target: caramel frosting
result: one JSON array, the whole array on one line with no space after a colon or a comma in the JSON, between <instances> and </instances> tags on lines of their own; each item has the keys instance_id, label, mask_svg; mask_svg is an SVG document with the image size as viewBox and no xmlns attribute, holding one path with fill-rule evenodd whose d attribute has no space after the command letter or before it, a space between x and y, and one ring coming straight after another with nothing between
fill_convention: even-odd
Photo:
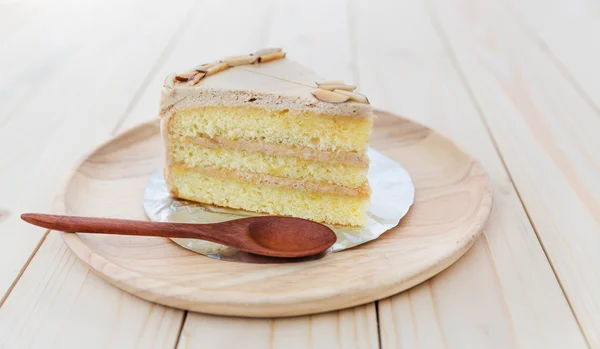
<instances>
[{"instance_id":1,"label":"caramel frosting","mask_svg":"<svg viewBox=\"0 0 600 349\"><path fill-rule=\"evenodd\" d=\"M301 112L308 111L324 115L357 117L370 118L374 116L371 106L367 104L350 101L342 103L330 103L319 100L310 92L316 89L315 82L325 80L307 68L287 58L283 58L269 62L235 66L211 76L207 76L195 85L191 86L186 83L179 83L167 84L163 89L161 99L161 117L170 117L176 110L181 109L206 106L219 106L238 107L242 106L257 107L272 110L292 110Z\"/></svg>"}]
</instances>

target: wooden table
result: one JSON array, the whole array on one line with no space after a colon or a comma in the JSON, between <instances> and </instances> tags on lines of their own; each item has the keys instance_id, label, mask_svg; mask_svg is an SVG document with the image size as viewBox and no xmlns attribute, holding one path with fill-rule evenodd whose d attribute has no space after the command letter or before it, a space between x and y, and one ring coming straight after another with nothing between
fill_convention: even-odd
<instances>
[{"instance_id":1,"label":"wooden table","mask_svg":"<svg viewBox=\"0 0 600 349\"><path fill-rule=\"evenodd\" d=\"M221 1L77 0L0 0L0 281L0 347L5 348L571 348L600 347L600 39L600 4L591 0L486 0ZM270 46L283 46L290 56L327 77L357 83L375 107L395 112L441 131L481 161L493 180L495 205L484 235L462 259L441 274L415 288L379 302L337 312L285 319L243 319L188 313L143 301L107 284L91 273L65 246L60 236L19 222L21 211L48 212L71 168L98 144L142 122L156 117L161 82L168 73L200 62Z\"/></svg>"}]
</instances>

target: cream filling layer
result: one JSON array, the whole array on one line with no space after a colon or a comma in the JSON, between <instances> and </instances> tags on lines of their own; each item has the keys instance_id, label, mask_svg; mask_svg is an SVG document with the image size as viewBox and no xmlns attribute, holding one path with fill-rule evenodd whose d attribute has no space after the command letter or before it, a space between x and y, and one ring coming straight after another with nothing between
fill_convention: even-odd
<instances>
[{"instance_id":1,"label":"cream filling layer","mask_svg":"<svg viewBox=\"0 0 600 349\"><path fill-rule=\"evenodd\" d=\"M269 155L277 155L302 158L302 159L329 163L332 164L345 164L360 167L368 168L369 164L369 160L365 153L338 151L333 151L317 150L312 148L288 146L287 145L269 144L256 141L237 139L239 140L233 140L218 136L209 137L205 135L201 137L194 137L184 136L180 134L171 134L169 137L169 142L175 142L196 144L208 148L223 148L235 150L243 150L259 152Z\"/></svg>"},{"instance_id":2,"label":"cream filling layer","mask_svg":"<svg viewBox=\"0 0 600 349\"><path fill-rule=\"evenodd\" d=\"M252 183L258 185L266 185L292 188L306 191L333 194L341 196L351 196L359 198L368 198L370 194L370 187L366 184L358 188L352 188L343 186L321 183L317 183L288 178L242 171L236 171L219 168L194 166L196 167L191 167L181 163L175 162L170 166L179 172L186 170L201 173L208 176L222 178L233 179ZM169 168L166 173L170 173Z\"/></svg>"}]
</instances>

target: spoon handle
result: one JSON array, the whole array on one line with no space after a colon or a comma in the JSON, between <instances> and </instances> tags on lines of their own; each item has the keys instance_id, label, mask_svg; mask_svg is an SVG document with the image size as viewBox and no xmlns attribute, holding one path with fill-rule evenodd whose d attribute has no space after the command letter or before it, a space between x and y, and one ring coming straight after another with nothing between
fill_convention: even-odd
<instances>
[{"instance_id":1,"label":"spoon handle","mask_svg":"<svg viewBox=\"0 0 600 349\"><path fill-rule=\"evenodd\" d=\"M164 223L108 218L80 217L67 216L44 214L29 213L20 215L22 219L31 224L49 229L73 233L78 232L85 233L124 235L170 237L181 238L198 238L199 234L191 231L185 227L179 224Z\"/></svg>"}]
</instances>

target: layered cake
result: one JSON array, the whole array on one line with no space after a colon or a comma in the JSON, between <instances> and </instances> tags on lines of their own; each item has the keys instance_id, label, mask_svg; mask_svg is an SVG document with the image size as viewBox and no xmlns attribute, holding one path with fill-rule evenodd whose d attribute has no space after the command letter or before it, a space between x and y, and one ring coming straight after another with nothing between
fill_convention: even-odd
<instances>
[{"instance_id":1,"label":"layered cake","mask_svg":"<svg viewBox=\"0 0 600 349\"><path fill-rule=\"evenodd\" d=\"M160 116L166 151L165 177L168 188L173 196L197 202L269 214L299 217L325 223L356 226L364 223L370 195L367 174L369 163L366 153L373 121L373 113L367 99L342 81L326 81L301 65L287 58L280 49L264 49L251 54L226 58L222 60L201 65L167 78L162 94Z\"/></svg>"}]
</instances>

